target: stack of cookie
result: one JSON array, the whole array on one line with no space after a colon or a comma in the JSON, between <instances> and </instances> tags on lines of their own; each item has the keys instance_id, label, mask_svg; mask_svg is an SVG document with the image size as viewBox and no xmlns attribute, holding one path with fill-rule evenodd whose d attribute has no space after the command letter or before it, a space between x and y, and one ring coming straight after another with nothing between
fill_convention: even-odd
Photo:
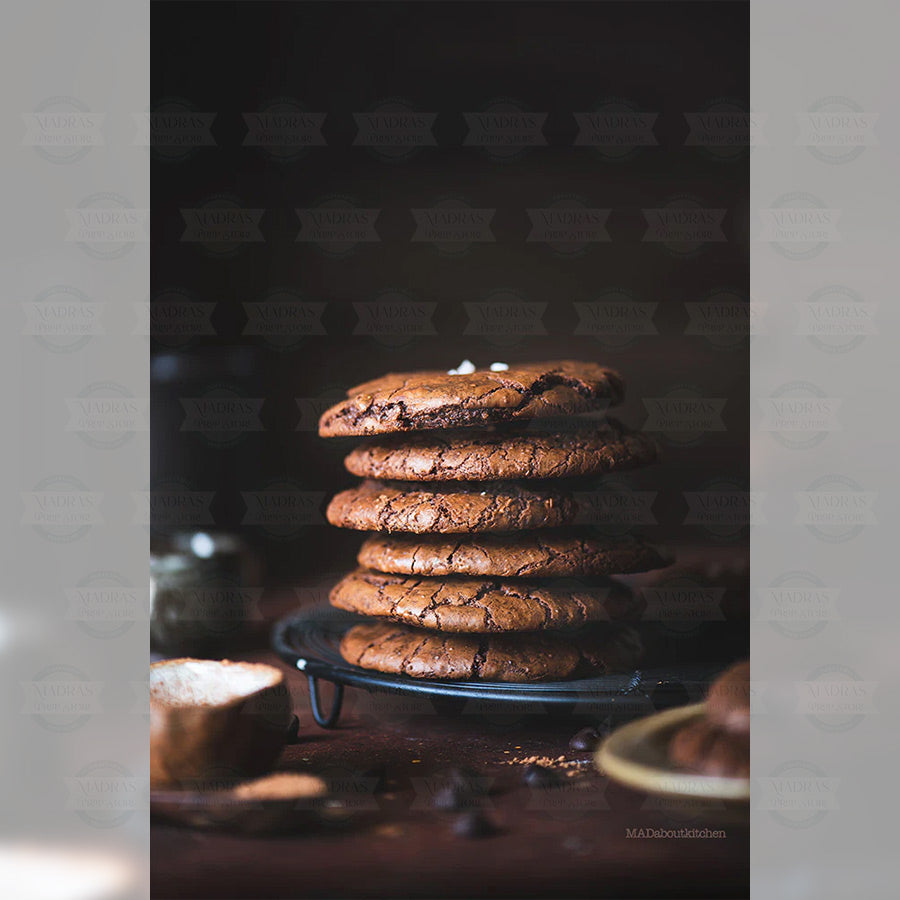
<instances>
[{"instance_id":1,"label":"stack of cookie","mask_svg":"<svg viewBox=\"0 0 900 900\"><path fill-rule=\"evenodd\" d=\"M570 490L577 479L654 462L657 450L651 441L603 415L606 408L622 401L624 386L618 373L593 363L562 361L478 370L468 363L449 373L430 371L388 375L350 389L347 399L325 411L318 426L321 436L373 436L346 456L345 467L364 481L332 498L326 514L334 526L374 532L361 546L358 569L336 584L329 597L334 606L373 618L349 629L340 650L347 661L366 668L416 677L528 682L628 669L637 662L641 647L635 631L614 624L635 616L635 598L608 575L644 571L665 565L657 550L635 540L606 541L577 525L579 507Z\"/></svg>"}]
</instances>

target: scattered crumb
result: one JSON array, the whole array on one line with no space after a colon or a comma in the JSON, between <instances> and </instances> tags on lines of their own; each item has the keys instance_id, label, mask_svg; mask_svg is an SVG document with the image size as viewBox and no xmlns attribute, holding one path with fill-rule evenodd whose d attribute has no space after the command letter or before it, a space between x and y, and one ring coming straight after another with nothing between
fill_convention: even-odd
<instances>
[{"instance_id":1,"label":"scattered crumb","mask_svg":"<svg viewBox=\"0 0 900 900\"><path fill-rule=\"evenodd\" d=\"M320 778L309 774L281 772L243 783L234 788L232 792L235 797L242 799L253 799L274 800L315 797L325 795L328 790L326 783Z\"/></svg>"},{"instance_id":2,"label":"scattered crumb","mask_svg":"<svg viewBox=\"0 0 900 900\"><path fill-rule=\"evenodd\" d=\"M534 764L548 768L564 770L567 776L571 777L590 768L593 763L583 760L568 760L564 755L554 758L543 756L532 755L525 757L516 757L500 762L504 765L530 765Z\"/></svg>"},{"instance_id":3,"label":"scattered crumb","mask_svg":"<svg viewBox=\"0 0 900 900\"><path fill-rule=\"evenodd\" d=\"M416 764L421 763L421 759L415 759L411 760L411 763Z\"/></svg>"},{"instance_id":4,"label":"scattered crumb","mask_svg":"<svg viewBox=\"0 0 900 900\"><path fill-rule=\"evenodd\" d=\"M374 833L379 837L394 838L402 836L404 834L404 830L401 826L394 824L383 824L374 829Z\"/></svg>"}]
</instances>

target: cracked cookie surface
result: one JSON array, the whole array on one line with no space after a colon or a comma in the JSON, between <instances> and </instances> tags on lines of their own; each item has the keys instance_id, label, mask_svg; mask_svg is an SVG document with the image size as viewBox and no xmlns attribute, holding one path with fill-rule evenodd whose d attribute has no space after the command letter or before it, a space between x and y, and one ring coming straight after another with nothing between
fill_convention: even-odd
<instances>
[{"instance_id":1,"label":"cracked cookie surface","mask_svg":"<svg viewBox=\"0 0 900 900\"><path fill-rule=\"evenodd\" d=\"M637 540L598 538L581 529L563 529L556 531L537 531L506 535L467 535L456 538L439 535L372 535L362 543L357 559L361 566L387 573L434 576L455 575L510 577L595 576L635 573L663 567L669 561L654 548Z\"/></svg>"},{"instance_id":2,"label":"cracked cookie surface","mask_svg":"<svg viewBox=\"0 0 900 900\"><path fill-rule=\"evenodd\" d=\"M559 432L510 433L502 431L474 433L464 431L407 435L392 435L367 441L356 448L345 458L345 466L352 474L362 477L416 481L468 480L479 481L526 478L543 479L596 475L650 464L657 459L657 450L653 441L644 434L630 431L616 420L606 420L586 430Z\"/></svg>"},{"instance_id":3,"label":"cracked cookie surface","mask_svg":"<svg viewBox=\"0 0 900 900\"><path fill-rule=\"evenodd\" d=\"M390 374L350 388L345 399L324 412L319 421L319 435L324 436L366 435L434 429L460 428L600 410L621 403L624 392L623 379L617 372L595 363L571 361L554 361L512 366L504 371L476 370L472 373L451 375L441 371L426 371Z\"/></svg>"},{"instance_id":4,"label":"cracked cookie surface","mask_svg":"<svg viewBox=\"0 0 900 900\"><path fill-rule=\"evenodd\" d=\"M561 679L628 670L640 659L641 645L635 630L616 626L595 626L572 635L541 633L492 635L447 634L385 622L364 622L350 628L341 639L340 652L345 660L354 665L387 673L407 675L416 678L527 682Z\"/></svg>"},{"instance_id":5,"label":"cracked cookie surface","mask_svg":"<svg viewBox=\"0 0 900 900\"><path fill-rule=\"evenodd\" d=\"M481 579L449 576L440 578L390 575L361 568L345 576L330 592L330 601L333 606L360 614L381 617L431 630L477 633L532 631L580 626L586 623L633 618L638 614L639 603L629 589L611 579L589 584L559 580L548 582L525 581L517 579Z\"/></svg>"},{"instance_id":6,"label":"cracked cookie surface","mask_svg":"<svg viewBox=\"0 0 900 900\"><path fill-rule=\"evenodd\" d=\"M541 486L529 486L508 482L497 482L487 485L452 482L425 485L413 482L384 482L366 480L357 487L339 493L329 503L326 515L331 525L359 530L410 533L428 533L507 532L563 525L573 522L579 507L566 492Z\"/></svg>"}]
</instances>

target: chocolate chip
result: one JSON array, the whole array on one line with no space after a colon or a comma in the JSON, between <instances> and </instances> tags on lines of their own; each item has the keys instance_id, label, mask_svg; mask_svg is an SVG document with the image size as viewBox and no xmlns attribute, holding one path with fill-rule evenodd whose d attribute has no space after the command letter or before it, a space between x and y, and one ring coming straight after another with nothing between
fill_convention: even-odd
<instances>
[{"instance_id":1,"label":"chocolate chip","mask_svg":"<svg viewBox=\"0 0 900 900\"><path fill-rule=\"evenodd\" d=\"M532 763L525 768L522 774L523 781L530 787L535 788L548 788L558 786L561 782L561 778L557 772L547 767L536 763Z\"/></svg>"},{"instance_id":2,"label":"chocolate chip","mask_svg":"<svg viewBox=\"0 0 900 900\"><path fill-rule=\"evenodd\" d=\"M496 826L480 811L470 811L460 815L455 821L453 827L453 833L459 837L472 838L481 838L495 834L497 830Z\"/></svg>"},{"instance_id":3,"label":"chocolate chip","mask_svg":"<svg viewBox=\"0 0 900 900\"><path fill-rule=\"evenodd\" d=\"M596 728L588 726L582 729L575 734L570 740L568 745L571 750L579 752L591 752L595 750L599 743L602 736Z\"/></svg>"}]
</instances>

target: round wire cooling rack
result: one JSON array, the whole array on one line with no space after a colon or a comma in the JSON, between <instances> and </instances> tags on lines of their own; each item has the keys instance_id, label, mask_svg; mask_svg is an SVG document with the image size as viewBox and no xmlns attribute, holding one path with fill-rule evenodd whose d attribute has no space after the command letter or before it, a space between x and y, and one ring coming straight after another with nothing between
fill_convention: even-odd
<instances>
[{"instance_id":1,"label":"round wire cooling rack","mask_svg":"<svg viewBox=\"0 0 900 900\"><path fill-rule=\"evenodd\" d=\"M373 671L346 662L339 653L340 638L352 626L366 619L328 606L297 610L277 622L272 633L272 647L282 660L307 675L313 718L321 728L333 728L340 718L345 685L371 691L386 690L396 693L429 697L437 712L454 713L473 700L497 703L535 704L536 709L550 707L559 712L571 711L581 704L589 703L591 710L613 715L632 712L631 717L690 702L690 689L703 692L720 665L671 665L567 681L519 683L422 679ZM335 687L331 703L326 709L319 692L320 681L332 682Z\"/></svg>"}]
</instances>

